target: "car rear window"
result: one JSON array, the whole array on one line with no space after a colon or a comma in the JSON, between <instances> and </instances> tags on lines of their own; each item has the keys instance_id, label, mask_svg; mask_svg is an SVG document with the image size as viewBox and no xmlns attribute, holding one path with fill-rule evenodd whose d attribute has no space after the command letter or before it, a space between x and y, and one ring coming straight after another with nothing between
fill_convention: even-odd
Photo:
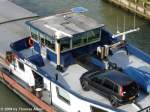
<instances>
[{"instance_id":1,"label":"car rear window","mask_svg":"<svg viewBox=\"0 0 150 112\"><path fill-rule=\"evenodd\" d=\"M135 82L131 82L131 83L125 86L123 86L123 91L125 96L130 96L134 95L137 91L138 88L136 83Z\"/></svg>"}]
</instances>

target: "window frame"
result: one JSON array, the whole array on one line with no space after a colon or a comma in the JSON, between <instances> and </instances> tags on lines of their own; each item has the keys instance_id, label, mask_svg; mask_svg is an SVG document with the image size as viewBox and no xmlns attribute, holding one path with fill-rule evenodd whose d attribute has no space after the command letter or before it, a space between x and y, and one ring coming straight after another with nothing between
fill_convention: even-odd
<instances>
[{"instance_id":1,"label":"window frame","mask_svg":"<svg viewBox=\"0 0 150 112\"><path fill-rule=\"evenodd\" d=\"M114 84L115 86L114 82L113 82L110 80L106 78L104 78L103 81L102 86L110 90L114 91ZM106 81L108 85L108 82L111 82L113 84L112 89L105 86L104 85ZM110 85L110 84L109 83L109 85Z\"/></svg>"},{"instance_id":2,"label":"window frame","mask_svg":"<svg viewBox=\"0 0 150 112\"><path fill-rule=\"evenodd\" d=\"M83 46L82 45L82 40L81 36L80 38L81 34L77 34L73 36L75 37L72 38L72 48L75 48Z\"/></svg>"},{"instance_id":3,"label":"window frame","mask_svg":"<svg viewBox=\"0 0 150 112\"><path fill-rule=\"evenodd\" d=\"M21 71L25 72L25 68L24 63L23 63L18 60L18 67Z\"/></svg>"},{"instance_id":4,"label":"window frame","mask_svg":"<svg viewBox=\"0 0 150 112\"><path fill-rule=\"evenodd\" d=\"M30 30L31 36L34 40L39 41L39 34L37 30L32 27L30 27ZM35 36L32 35L36 35L36 39Z\"/></svg>"},{"instance_id":5,"label":"window frame","mask_svg":"<svg viewBox=\"0 0 150 112\"><path fill-rule=\"evenodd\" d=\"M39 32L39 37L40 41L39 41L41 45L44 45L45 47L45 34Z\"/></svg>"},{"instance_id":6,"label":"window frame","mask_svg":"<svg viewBox=\"0 0 150 112\"><path fill-rule=\"evenodd\" d=\"M58 87L56 87L56 90L58 98L60 99L65 103L69 105L71 105L70 96L67 92L67 91L62 88ZM60 90L62 90L62 91L66 93L64 94L67 94L69 98L69 99L66 98L60 94Z\"/></svg>"},{"instance_id":7,"label":"window frame","mask_svg":"<svg viewBox=\"0 0 150 112\"><path fill-rule=\"evenodd\" d=\"M61 39L60 42L61 48L61 52L67 51L71 49L71 41L70 43L71 39L69 38L64 38L66 39ZM67 39L68 43L66 44L68 44L68 48L65 47L64 49L62 46L63 45L62 42L66 42Z\"/></svg>"},{"instance_id":8,"label":"window frame","mask_svg":"<svg viewBox=\"0 0 150 112\"><path fill-rule=\"evenodd\" d=\"M91 111L92 112L109 112L105 110L97 107L95 107L91 105L90 107Z\"/></svg>"},{"instance_id":9,"label":"window frame","mask_svg":"<svg viewBox=\"0 0 150 112\"><path fill-rule=\"evenodd\" d=\"M97 42L101 40L101 28L99 28L101 27L97 28L81 33L77 34L76 33L72 39L72 49L77 48L88 45L92 43L93 43ZM76 42L79 44L75 45L74 46L74 42L75 40L73 40L77 38L80 38L76 40L78 40L79 41L80 40L80 42ZM88 34L91 34L91 36L89 36L93 38L90 38L92 40L89 41L89 37ZM84 41L85 39L86 41L87 42ZM98 37L97 35L98 33Z\"/></svg>"},{"instance_id":10,"label":"window frame","mask_svg":"<svg viewBox=\"0 0 150 112\"><path fill-rule=\"evenodd\" d=\"M92 78L91 77L91 82L102 85L103 83L103 78L101 79L98 78L99 77L94 77ZM94 81L95 80L92 80L97 78L99 80L98 82ZM100 79L101 80L101 82L99 84Z\"/></svg>"},{"instance_id":11,"label":"window frame","mask_svg":"<svg viewBox=\"0 0 150 112\"><path fill-rule=\"evenodd\" d=\"M55 43L53 40L48 39L47 35L45 39L45 45L47 49L48 49L53 52L55 53L56 50ZM49 45L47 45L47 42L49 42L53 47L51 47ZM46 41L48 41L46 42ZM52 43L54 43L52 44ZM53 47L54 47L54 48Z\"/></svg>"},{"instance_id":12,"label":"window frame","mask_svg":"<svg viewBox=\"0 0 150 112\"><path fill-rule=\"evenodd\" d=\"M39 31L32 27L30 27L30 32L32 37L36 42L43 45L48 49L55 53L55 48L56 50L55 45L55 41L54 43L52 41L54 40L51 41L52 40L48 39L52 37ZM50 43L53 43L52 46L53 44L53 47L49 47L46 43L46 41L50 41L49 42ZM35 34L37 38L36 40L34 37L35 36L32 36L32 34ZM35 32L37 33L34 33ZM43 41L43 42L42 43L42 41Z\"/></svg>"},{"instance_id":13,"label":"window frame","mask_svg":"<svg viewBox=\"0 0 150 112\"><path fill-rule=\"evenodd\" d=\"M114 83L114 90L113 88L114 93L119 93L119 90L120 86L118 84ZM115 90L117 87L117 91ZM115 89L115 87L116 87L116 88Z\"/></svg>"}]
</instances>

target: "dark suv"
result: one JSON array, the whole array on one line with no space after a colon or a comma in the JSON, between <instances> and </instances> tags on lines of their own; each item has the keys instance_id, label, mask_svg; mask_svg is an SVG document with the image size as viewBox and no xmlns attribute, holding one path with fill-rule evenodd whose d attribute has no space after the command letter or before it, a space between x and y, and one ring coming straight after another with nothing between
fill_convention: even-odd
<instances>
[{"instance_id":1,"label":"dark suv","mask_svg":"<svg viewBox=\"0 0 150 112\"><path fill-rule=\"evenodd\" d=\"M111 106L117 107L122 104L130 103L133 102L138 95L139 93L139 88L137 84L123 73L115 70L103 71L105 70L98 70L94 71L91 71L84 73L80 79L81 84L83 89L86 91L92 90L99 94L101 94L110 100L110 103L113 105Z\"/></svg>"}]
</instances>

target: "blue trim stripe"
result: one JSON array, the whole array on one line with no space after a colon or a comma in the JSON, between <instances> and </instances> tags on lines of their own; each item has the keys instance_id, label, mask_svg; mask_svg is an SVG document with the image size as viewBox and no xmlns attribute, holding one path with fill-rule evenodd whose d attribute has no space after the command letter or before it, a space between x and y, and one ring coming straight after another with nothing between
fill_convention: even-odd
<instances>
[{"instance_id":1,"label":"blue trim stripe","mask_svg":"<svg viewBox=\"0 0 150 112\"><path fill-rule=\"evenodd\" d=\"M147 54L142 51L134 46L130 44L127 44L127 50L131 53L137 57L141 59L149 64L150 64L150 55Z\"/></svg>"}]
</instances>

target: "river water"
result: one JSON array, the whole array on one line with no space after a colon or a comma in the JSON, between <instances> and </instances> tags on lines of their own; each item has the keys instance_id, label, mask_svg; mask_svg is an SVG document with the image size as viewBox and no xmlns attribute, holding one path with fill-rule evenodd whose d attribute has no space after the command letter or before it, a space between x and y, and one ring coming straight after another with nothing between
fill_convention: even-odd
<instances>
[{"instance_id":1,"label":"river water","mask_svg":"<svg viewBox=\"0 0 150 112\"><path fill-rule=\"evenodd\" d=\"M118 27L118 29L121 33L124 29L124 25L126 30L132 29L134 25L134 16L136 19L136 25L138 28L139 26L141 30L138 32L134 34L128 36L128 41L144 51L150 54L150 22L136 16L135 15L125 11L121 10L121 9L114 6L113 5L106 2L103 1L105 0L11 0L15 3L25 8L42 16L52 15L58 13L69 11L71 8L75 7L82 6L88 9L88 12L84 13L87 15L95 19L100 23L105 24L108 30L109 29L112 33L116 33L117 29L117 25ZM1 89L0 96L0 105L13 106L17 107L19 106L23 106L28 107L28 105L26 104L19 98L10 91L3 85L0 82L0 91Z\"/></svg>"}]
</instances>

